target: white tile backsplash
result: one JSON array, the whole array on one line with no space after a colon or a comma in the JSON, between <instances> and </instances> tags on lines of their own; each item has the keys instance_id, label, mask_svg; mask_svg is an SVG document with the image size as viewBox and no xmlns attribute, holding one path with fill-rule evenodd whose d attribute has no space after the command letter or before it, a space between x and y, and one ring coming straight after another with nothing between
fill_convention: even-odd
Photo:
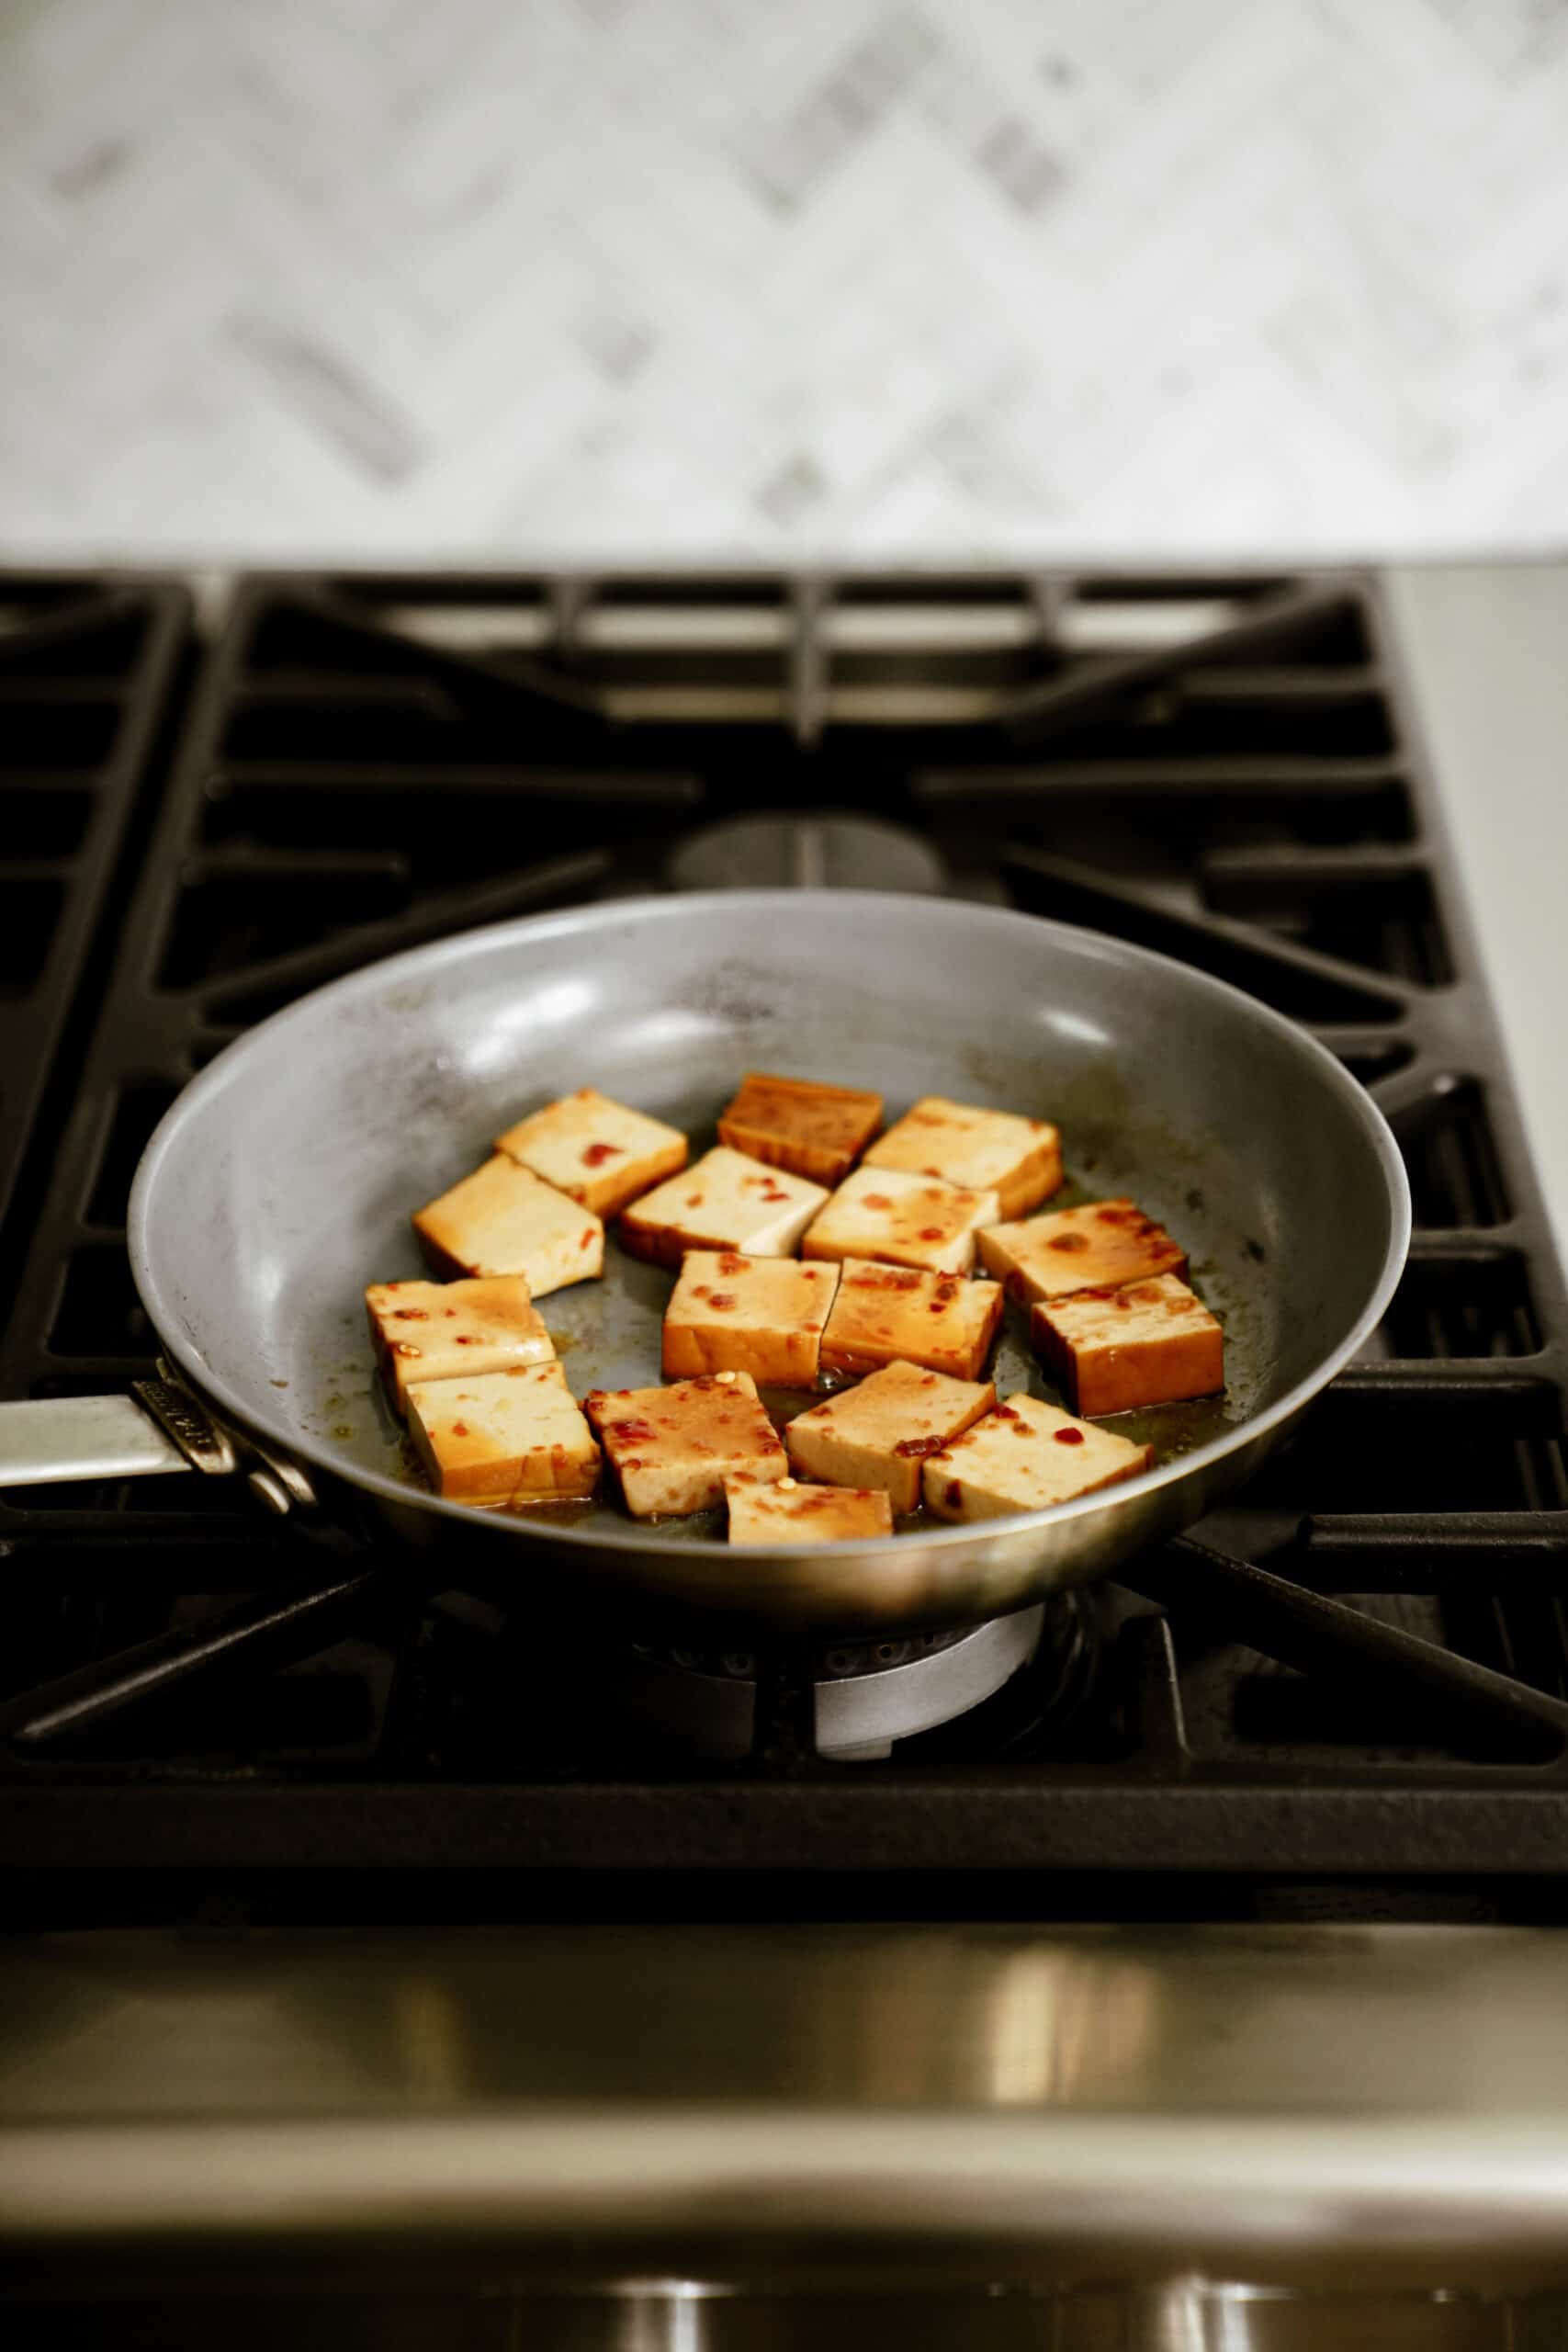
<instances>
[{"instance_id":1,"label":"white tile backsplash","mask_svg":"<svg viewBox=\"0 0 1568 2352\"><path fill-rule=\"evenodd\" d=\"M1556 0L1053 0L903 6L896 0L442 0L15 1L0 17L0 542L14 554L231 560L282 555L497 561L551 557L1275 558L1558 548L1568 534L1568 6Z\"/></svg>"}]
</instances>

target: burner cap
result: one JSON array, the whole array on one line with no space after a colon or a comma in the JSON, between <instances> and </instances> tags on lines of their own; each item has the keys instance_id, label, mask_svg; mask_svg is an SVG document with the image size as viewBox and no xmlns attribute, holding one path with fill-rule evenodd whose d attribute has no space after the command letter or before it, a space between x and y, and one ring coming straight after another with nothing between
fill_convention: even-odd
<instances>
[{"instance_id":1,"label":"burner cap","mask_svg":"<svg viewBox=\"0 0 1568 2352\"><path fill-rule=\"evenodd\" d=\"M980 1704L1032 1658L1040 1642L1045 1611L1038 1607L964 1631L888 1641L830 1645L817 1654L814 1673L815 1742L818 1756L842 1761L885 1759L897 1740L937 1726ZM756 1699L756 1661L750 1654L731 1653L721 1657L641 1648L623 1661L615 1697L628 1716L697 1753L729 1760L747 1755L752 1743Z\"/></svg>"},{"instance_id":2,"label":"burner cap","mask_svg":"<svg viewBox=\"0 0 1568 2352\"><path fill-rule=\"evenodd\" d=\"M807 813L745 816L694 831L672 852L667 871L678 889L717 889L786 886L937 894L946 887L943 861L932 846L910 831L867 819L829 814Z\"/></svg>"}]
</instances>

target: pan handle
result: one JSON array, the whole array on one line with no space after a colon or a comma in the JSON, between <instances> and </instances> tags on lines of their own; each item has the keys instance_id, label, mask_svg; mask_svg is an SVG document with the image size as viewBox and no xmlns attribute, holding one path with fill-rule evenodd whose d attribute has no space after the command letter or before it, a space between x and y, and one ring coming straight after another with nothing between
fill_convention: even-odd
<instances>
[{"instance_id":1,"label":"pan handle","mask_svg":"<svg viewBox=\"0 0 1568 2352\"><path fill-rule=\"evenodd\" d=\"M101 1396L0 1403L0 1488L189 1471L195 1464L167 1431L130 1396Z\"/></svg>"},{"instance_id":2,"label":"pan handle","mask_svg":"<svg viewBox=\"0 0 1568 2352\"><path fill-rule=\"evenodd\" d=\"M0 1402L0 1488L156 1475L192 1470L222 1476L243 1472L253 1494L279 1516L298 1508L313 1509L317 1498L299 1466L220 1420L161 1360L157 1377L131 1383L131 1395Z\"/></svg>"}]
</instances>

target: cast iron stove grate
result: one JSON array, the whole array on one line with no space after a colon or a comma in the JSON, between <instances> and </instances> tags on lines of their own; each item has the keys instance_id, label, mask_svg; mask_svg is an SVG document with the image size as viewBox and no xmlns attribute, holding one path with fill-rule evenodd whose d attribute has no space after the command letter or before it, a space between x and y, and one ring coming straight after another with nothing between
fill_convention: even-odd
<instances>
[{"instance_id":1,"label":"cast iron stove grate","mask_svg":"<svg viewBox=\"0 0 1568 2352\"><path fill-rule=\"evenodd\" d=\"M4 1228L0 1394L88 1391L147 1371L149 1340L124 1262L124 1195L145 1136L188 1074L247 1024L326 978L462 924L681 879L751 815L832 870L842 818L866 821L926 885L1095 923L1219 971L1313 1027L1375 1092L1405 1149L1419 1227L1407 1274L1375 1344L1238 1504L1107 1591L1089 1642L1080 1624L976 1716L905 1744L886 1764L829 1766L801 1751L799 1661L763 1661L754 1762L703 1766L633 1734L593 1701L604 1660L536 1657L527 1624L480 1596L399 1597L359 1555L334 1580L215 1480L27 1493L5 1508L7 1728L0 1838L14 1861L55 1873L310 1871L329 1910L348 1871L668 1871L1184 1872L1199 1879L1548 1879L1568 1861L1568 1629L1564 1629L1563 1294L1374 582L1367 580L996 576L956 578L257 578L241 584L201 656L168 766L94 858L62 842L56 882L81 900L67 977L24 974L6 1073L32 1182ZM119 792L128 808L170 685L178 592L81 583L48 591L79 615L141 613L141 667L122 663ZM46 625L0 643L0 690L39 702L39 765L78 760L83 729Z\"/></svg>"}]
</instances>

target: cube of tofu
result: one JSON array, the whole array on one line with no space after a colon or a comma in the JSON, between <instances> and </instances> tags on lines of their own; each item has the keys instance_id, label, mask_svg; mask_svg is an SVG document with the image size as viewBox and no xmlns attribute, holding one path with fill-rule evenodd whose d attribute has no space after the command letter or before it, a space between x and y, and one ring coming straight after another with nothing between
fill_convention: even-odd
<instances>
[{"instance_id":1,"label":"cube of tofu","mask_svg":"<svg viewBox=\"0 0 1568 2352\"><path fill-rule=\"evenodd\" d=\"M789 1477L759 1486L748 1476L726 1478L725 1493L728 1507L728 1541L734 1544L802 1544L891 1535L893 1508L885 1490L800 1484Z\"/></svg>"},{"instance_id":2,"label":"cube of tofu","mask_svg":"<svg viewBox=\"0 0 1568 2352\"><path fill-rule=\"evenodd\" d=\"M919 1101L865 1154L864 1166L921 1173L975 1191L996 1193L1002 1218L1019 1218L1059 1188L1064 1175L1058 1130L1048 1123L1011 1114L961 1104L932 1095Z\"/></svg>"},{"instance_id":3,"label":"cube of tofu","mask_svg":"<svg viewBox=\"0 0 1568 2352\"><path fill-rule=\"evenodd\" d=\"M480 1276L523 1275L536 1299L565 1285L603 1273L604 1234L601 1220L504 1154L499 1154L413 1216L412 1223L424 1251L438 1273Z\"/></svg>"},{"instance_id":4,"label":"cube of tofu","mask_svg":"<svg viewBox=\"0 0 1568 2352\"><path fill-rule=\"evenodd\" d=\"M1036 1349L1077 1413L1096 1416L1214 1394L1224 1385L1222 1326L1187 1284L1173 1275L1035 1305L1031 1327Z\"/></svg>"},{"instance_id":5,"label":"cube of tofu","mask_svg":"<svg viewBox=\"0 0 1568 2352\"><path fill-rule=\"evenodd\" d=\"M976 1232L998 1220L999 1210L995 1193L973 1191L905 1171L863 1168L851 1172L805 1234L801 1250L806 1258L873 1260L939 1272L965 1273L975 1265Z\"/></svg>"},{"instance_id":6,"label":"cube of tofu","mask_svg":"<svg viewBox=\"0 0 1568 2352\"><path fill-rule=\"evenodd\" d=\"M688 1251L663 1321L662 1368L667 1379L722 1371L745 1371L758 1383L808 1387L817 1380L821 1339L839 1283L838 1267L803 1264L790 1258L753 1258L735 1252Z\"/></svg>"},{"instance_id":7,"label":"cube of tofu","mask_svg":"<svg viewBox=\"0 0 1568 2352\"><path fill-rule=\"evenodd\" d=\"M414 1281L369 1285L365 1294L371 1337L395 1409L401 1415L410 1385L507 1370L514 1363L542 1363L554 1359L555 1348L521 1275L462 1280L444 1284Z\"/></svg>"},{"instance_id":8,"label":"cube of tofu","mask_svg":"<svg viewBox=\"0 0 1568 2352\"><path fill-rule=\"evenodd\" d=\"M725 1250L753 1256L791 1256L804 1230L828 1197L823 1188L721 1146L712 1149L684 1172L659 1186L623 1214L617 1232L629 1254L675 1269L687 1250Z\"/></svg>"},{"instance_id":9,"label":"cube of tofu","mask_svg":"<svg viewBox=\"0 0 1568 2352\"><path fill-rule=\"evenodd\" d=\"M617 1473L627 1509L638 1518L686 1515L719 1503L727 1476L747 1472L761 1484L787 1475L788 1458L758 1396L753 1380L746 1373L722 1373L663 1387L588 1394L584 1407Z\"/></svg>"},{"instance_id":10,"label":"cube of tofu","mask_svg":"<svg viewBox=\"0 0 1568 2352\"><path fill-rule=\"evenodd\" d=\"M446 1498L494 1507L589 1498L594 1491L603 1458L583 1414L571 1396L560 1364L555 1361L465 1378L412 1384L408 1390L408 1424L412 1443L436 1491Z\"/></svg>"},{"instance_id":11,"label":"cube of tofu","mask_svg":"<svg viewBox=\"0 0 1568 2352\"><path fill-rule=\"evenodd\" d=\"M549 1104L513 1125L498 1138L495 1148L604 1219L615 1216L630 1202L686 1163L689 1148L685 1136L664 1123L618 1103L588 1087Z\"/></svg>"},{"instance_id":12,"label":"cube of tofu","mask_svg":"<svg viewBox=\"0 0 1568 2352\"><path fill-rule=\"evenodd\" d=\"M924 1463L924 1498L931 1510L950 1521L969 1521L1043 1509L1135 1476L1151 1465L1153 1451L1066 1414L1020 1391Z\"/></svg>"},{"instance_id":13,"label":"cube of tofu","mask_svg":"<svg viewBox=\"0 0 1568 2352\"><path fill-rule=\"evenodd\" d=\"M882 1124L883 1100L878 1094L752 1071L745 1076L739 1091L717 1122L721 1142L762 1161L829 1187L842 1180Z\"/></svg>"},{"instance_id":14,"label":"cube of tofu","mask_svg":"<svg viewBox=\"0 0 1568 2352\"><path fill-rule=\"evenodd\" d=\"M849 1259L843 1261L840 1280L821 1343L820 1369L824 1372L861 1376L898 1360L970 1381L979 1377L1003 1314L1003 1291L998 1283Z\"/></svg>"},{"instance_id":15,"label":"cube of tofu","mask_svg":"<svg viewBox=\"0 0 1568 2352\"><path fill-rule=\"evenodd\" d=\"M993 1384L961 1381L900 1362L874 1373L855 1388L830 1398L790 1421L784 1433L791 1466L797 1472L832 1485L878 1487L888 1494L895 1512L913 1512L920 1500L922 1464L996 1405Z\"/></svg>"},{"instance_id":16,"label":"cube of tofu","mask_svg":"<svg viewBox=\"0 0 1568 2352\"><path fill-rule=\"evenodd\" d=\"M1186 1273L1186 1252L1129 1198L1090 1204L1015 1223L993 1225L980 1236L979 1253L988 1272L1002 1280L1010 1295L1021 1301L1053 1299L1090 1288L1111 1288L1168 1273Z\"/></svg>"}]
</instances>

